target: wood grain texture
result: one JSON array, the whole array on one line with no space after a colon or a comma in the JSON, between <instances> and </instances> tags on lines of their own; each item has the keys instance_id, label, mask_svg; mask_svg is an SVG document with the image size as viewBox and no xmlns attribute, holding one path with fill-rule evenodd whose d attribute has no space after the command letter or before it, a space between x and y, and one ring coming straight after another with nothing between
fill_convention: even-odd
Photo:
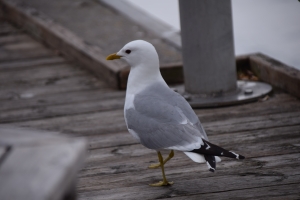
<instances>
[{"instance_id":1,"label":"wood grain texture","mask_svg":"<svg viewBox=\"0 0 300 200\"><path fill-rule=\"evenodd\" d=\"M73 77L67 77L48 79L44 79L32 82L28 84L24 84L16 86L15 84L11 83L8 84L0 90L0 100L28 99L34 97L38 97L45 95L61 93L78 91L83 90L95 89L104 90L110 90L109 86L105 83L97 81L94 77L78 76Z\"/></svg>"},{"instance_id":2,"label":"wood grain texture","mask_svg":"<svg viewBox=\"0 0 300 200\"><path fill-rule=\"evenodd\" d=\"M22 30L20 29L15 29L12 25L5 21L3 21L1 20L0 32L0 36L4 36L9 35L18 34L22 32ZM2 8L1 11L2 12L3 12ZM4 14L3 15L4 17Z\"/></svg>"},{"instance_id":3,"label":"wood grain texture","mask_svg":"<svg viewBox=\"0 0 300 200\"><path fill-rule=\"evenodd\" d=\"M28 36L28 35L24 33L19 33L21 34L12 34L4 35L0 36L0 43L1 47L3 45L9 44L18 43L26 41L29 42L34 40Z\"/></svg>"},{"instance_id":4,"label":"wood grain texture","mask_svg":"<svg viewBox=\"0 0 300 200\"><path fill-rule=\"evenodd\" d=\"M18 40L15 42L10 41L12 40L11 35L8 36L4 37L0 37L0 47L1 45L0 52L0 62L6 62L14 60L19 60L27 58L35 58L49 56L54 55L54 52L50 50L45 48L40 44L35 41L31 38L27 36L27 37L19 38L15 36L13 39Z\"/></svg>"},{"instance_id":5,"label":"wood grain texture","mask_svg":"<svg viewBox=\"0 0 300 200\"><path fill-rule=\"evenodd\" d=\"M38 130L28 130L12 127L0 127L0 142L11 145L12 149L1 164L0 171L0 198L4 200L7 199L29 199L36 200L57 199L62 199L72 183L76 178L76 174L82 165L84 158L86 149L86 145L84 140L66 138L56 133L51 133L44 131L39 132Z\"/></svg>"},{"instance_id":6,"label":"wood grain texture","mask_svg":"<svg viewBox=\"0 0 300 200\"><path fill-rule=\"evenodd\" d=\"M250 64L251 69L258 75L260 79L275 86L280 88L297 97L300 98L300 71L292 67L286 65L280 62L265 55L261 54L256 54L249 56Z\"/></svg>"},{"instance_id":7,"label":"wood grain texture","mask_svg":"<svg viewBox=\"0 0 300 200\"><path fill-rule=\"evenodd\" d=\"M39 106L55 106L67 104L71 104L87 102L100 101L112 99L116 98L117 99L121 98L125 98L125 92L117 92L113 91L108 88L104 89L97 88L95 89L83 89L78 91L74 91L64 92L63 95L61 93L47 94L40 96L30 98L26 99L16 99L13 101L9 100L5 100L1 101L0 108L1 111L5 111L22 109L26 109ZM101 93L99 92L101 89Z\"/></svg>"},{"instance_id":8,"label":"wood grain texture","mask_svg":"<svg viewBox=\"0 0 300 200\"><path fill-rule=\"evenodd\" d=\"M217 169L215 173L208 172L206 164L198 164L193 162L181 152L175 152L175 157L167 163L165 170L169 180L176 182L171 187L157 188L149 187L148 184L160 180L161 176L160 170L148 169L148 165L158 162L155 151L147 149L137 142L127 131L124 119L123 108L125 92L112 89L104 81L95 78L72 60L66 60L56 55L34 58L34 54L18 60L8 60L0 63L1 78L0 95L0 123L29 127L36 129L61 132L73 137L87 139L89 151L85 167L80 172L77 186L79 199L161 199L172 198L180 200L187 199L298 199L300 180L299 174L300 164L300 100L277 89L265 99L249 104L210 109L198 109L194 110L201 121L211 142L246 156L246 160L240 161L222 158L222 162L217 164ZM26 42L19 40L7 44L15 44L11 49L20 49ZM28 142L32 144L37 143L38 137L46 137L46 135L37 133ZM44 143L51 146L56 138L43 138ZM20 134L15 142L27 142ZM12 140L7 135L6 144ZM24 51L17 50L15 56ZM163 151L163 156L167 155L168 151ZM28 151L24 150L19 155Z\"/></svg>"},{"instance_id":9,"label":"wood grain texture","mask_svg":"<svg viewBox=\"0 0 300 200\"><path fill-rule=\"evenodd\" d=\"M91 2L75 3L71 0L62 2L58 0L54 3L48 1L34 0L29 1L19 0L1 0L0 3L1 10L7 19L21 27L40 40L53 47L72 59L80 63L101 79L105 81L115 88L121 89L125 89L129 73L128 65L123 62L115 61L113 64L105 61L105 56L120 49L119 44L124 44L137 38L144 39L152 43L156 46L161 59L161 73L168 83L183 83L183 78L181 56L180 52L164 42L165 36L159 39L144 28L141 28L138 21L148 19L145 16L138 20L129 20L106 6L102 6L96 2ZM281 63L270 57L260 54L250 54L236 57L236 61L237 69L252 69L260 80L270 83L299 98L299 82L300 80L299 71L291 67ZM2 25L0 35L6 36L10 34L23 34L22 30L15 29L6 23ZM17 56L13 53L1 52L0 60L22 59L22 56ZM133 13L127 15L132 8L125 3L126 7L113 3L107 3L110 1L101 1L109 5L113 5L118 11L121 6L123 10L127 10L125 16L132 16ZM45 57L47 52L37 51L40 55L36 54L34 58ZM93 27L96 31L85 31L90 28L81 28L86 26ZM66 7L68 11L68 16L58 9L65 9ZM116 25L108 29L98 28L109 26L112 24ZM105 18L105 20L97 20L97 16L100 18ZM146 20L149 24L154 23L150 20ZM91 8L87 12L85 7ZM59 22L65 26L60 25L54 21ZM161 30L161 25L156 26ZM50 17L43 14L47 13ZM109 48L109 52L105 51ZM34 9L36 6L38 10Z\"/></svg>"},{"instance_id":10,"label":"wood grain texture","mask_svg":"<svg viewBox=\"0 0 300 200\"><path fill-rule=\"evenodd\" d=\"M0 83L3 87L8 81L8 78L10 83L16 84L20 83L22 84L26 84L33 81L40 80L54 79L54 78L58 79L66 77L78 76L82 76L87 72L77 67L66 64L53 64L51 65L34 67L33 69L25 69L16 71L12 71L2 72L0 75Z\"/></svg>"},{"instance_id":11,"label":"wood grain texture","mask_svg":"<svg viewBox=\"0 0 300 200\"><path fill-rule=\"evenodd\" d=\"M98 47L86 44L83 40L67 29L59 25L52 20L40 13L38 11L20 4L17 4L11 1L2 0L0 3L5 15L7 19L20 26L21 26L28 31L38 39L46 43L50 46L54 48L59 50L70 58L79 62L96 75L105 80L113 87L118 88L117 77L118 67L115 66L105 61L105 56L102 55L102 51ZM5 58L0 57L0 60L8 57L7 54Z\"/></svg>"},{"instance_id":12,"label":"wood grain texture","mask_svg":"<svg viewBox=\"0 0 300 200\"><path fill-rule=\"evenodd\" d=\"M52 57L50 56L51 57L33 59L16 61L2 62L0 64L0 70L3 71L15 70L18 69L29 68L37 66L49 65L66 63L67 62L64 58L55 56L56 57Z\"/></svg>"},{"instance_id":13,"label":"wood grain texture","mask_svg":"<svg viewBox=\"0 0 300 200\"><path fill-rule=\"evenodd\" d=\"M275 186L260 187L240 190L228 191L217 193L206 193L199 195L192 195L177 197L171 194L167 195L166 194L164 198L161 199L166 199L172 197L172 199L177 200L198 200L201 195L201 199L225 199L223 200L232 199L264 199L279 200L283 199L290 200L298 199L300 195L299 196L299 191L300 187L299 184L295 183L297 184L289 184L285 185Z\"/></svg>"}]
</instances>

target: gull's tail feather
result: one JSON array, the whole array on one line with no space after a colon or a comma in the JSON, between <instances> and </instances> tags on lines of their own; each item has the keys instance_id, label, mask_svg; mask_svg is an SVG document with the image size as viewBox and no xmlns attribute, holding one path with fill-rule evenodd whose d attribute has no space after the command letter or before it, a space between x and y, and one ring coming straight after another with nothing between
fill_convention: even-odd
<instances>
[{"instance_id":1,"label":"gull's tail feather","mask_svg":"<svg viewBox=\"0 0 300 200\"><path fill-rule=\"evenodd\" d=\"M204 145L201 146L201 148L192 150L191 152L204 155L204 157L208 166L210 171L214 172L216 168L216 161L215 156L223 156L238 159L244 159L245 157L241 155L235 153L231 151L229 151L211 143L203 139Z\"/></svg>"},{"instance_id":2,"label":"gull's tail feather","mask_svg":"<svg viewBox=\"0 0 300 200\"><path fill-rule=\"evenodd\" d=\"M216 163L215 156L209 155L205 155L204 153L204 157L206 161L207 165L209 169L209 171L214 172L215 172L216 168Z\"/></svg>"}]
</instances>

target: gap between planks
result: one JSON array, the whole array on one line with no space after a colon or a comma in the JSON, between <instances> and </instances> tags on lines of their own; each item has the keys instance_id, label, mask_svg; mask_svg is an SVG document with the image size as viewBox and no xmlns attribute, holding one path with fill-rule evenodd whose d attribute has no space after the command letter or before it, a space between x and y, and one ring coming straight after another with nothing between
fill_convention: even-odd
<instances>
[{"instance_id":1,"label":"gap between planks","mask_svg":"<svg viewBox=\"0 0 300 200\"><path fill-rule=\"evenodd\" d=\"M280 155L256 158L248 159L243 161L229 160L217 164L217 171L214 173L209 172L205 164L194 163L190 160L183 159L174 161L172 166L166 165L166 172L168 177L172 177L173 180L210 178L214 178L235 175L245 176L250 175L273 175L269 171L285 168L292 168L290 167L300 168L299 153L295 154L286 155ZM80 176L80 180L78 185L78 189L87 191L88 190L101 190L117 188L125 181L128 183L124 187L128 187L141 184L147 184L146 181L152 179L152 177L159 177L161 175L159 169L147 169L144 164L145 169L137 171L129 171L129 170L122 172L121 166L119 172L120 173L108 174L101 174L101 173L88 176ZM174 165L174 162L180 163L180 161L188 163L185 165ZM117 166L110 166L117 172ZM276 162L277 158L283 161L281 162ZM106 185L102 183L110 183L110 185ZM298 159L297 164L293 161ZM93 184L93 187L88 186ZM133 169L136 166L132 166Z\"/></svg>"},{"instance_id":2,"label":"gap between planks","mask_svg":"<svg viewBox=\"0 0 300 200\"><path fill-rule=\"evenodd\" d=\"M57 94L60 93L73 92L83 90L88 90L97 89L100 91L98 92L112 90L106 83L98 81L95 77L83 76L79 76L67 77L63 77L59 79L46 79L40 80L36 82L32 85L23 85L22 87L8 86L0 90L0 101L2 100L6 101L9 100L28 99L34 97L41 97L45 95Z\"/></svg>"},{"instance_id":3,"label":"gap between planks","mask_svg":"<svg viewBox=\"0 0 300 200\"><path fill-rule=\"evenodd\" d=\"M86 194L90 193L91 196L97 197L97 199L132 199L132 197L139 199L155 199L168 192L174 191L172 192L178 195L176 196L190 194L198 194L225 191L247 189L267 186L284 185L294 183L299 183L300 174L290 167L283 167L285 168L275 169L272 170L274 174L266 174L264 175L262 170L257 170L257 173L247 175L235 174L221 176L201 178L196 178L194 174L192 177L182 179L184 178L180 175L180 179L172 186L158 189L156 188L150 188L147 183L157 181L158 178L147 180L144 179L140 182L134 182L131 184L126 181L121 182L122 186L107 183L101 185L103 186L112 187L101 190L86 192L84 193ZM300 169L298 165L296 169Z\"/></svg>"},{"instance_id":4,"label":"gap between planks","mask_svg":"<svg viewBox=\"0 0 300 200\"><path fill-rule=\"evenodd\" d=\"M154 161L157 162L155 151L146 148L139 144L131 144L133 145L121 146L117 146L105 148L90 150L89 156L87 160L87 165L81 174L81 176L90 176L97 173L102 175L133 171L137 171L139 173L144 170L146 170L147 165ZM252 139L256 136L248 137L253 133L245 133L240 136L240 138L235 138L235 135L222 135L222 134L210 137L212 142L217 141L223 141L220 143L215 143L227 149L235 151L247 157L245 161L246 161L252 158L258 158L277 155L288 156L287 154L299 153L299 146L300 142L299 133L299 126L294 128L294 130L288 131L284 129L277 129L277 135L280 136L282 132L280 131L287 131L287 134L283 134L281 139L274 140L274 134L267 137L261 137L256 139ZM184 166L188 164L198 165L191 161L183 153L176 152L174 158L168 163L168 167L177 167ZM227 158L221 158L225 161L231 161ZM244 135L246 139L242 139ZM119 137L114 139L119 140ZM167 155L167 152L163 153Z\"/></svg>"},{"instance_id":5,"label":"gap between planks","mask_svg":"<svg viewBox=\"0 0 300 200\"><path fill-rule=\"evenodd\" d=\"M148 149L139 144L131 144L131 145L112 147L97 149L90 150L89 156L87 160L88 165L86 169L102 168L98 170L104 170L104 166L112 165L116 166L121 165L125 161L130 165L134 164L135 167L140 168L139 165L144 165L143 163L157 162L157 157L154 150ZM247 158L255 158L268 156L273 155L282 155L292 153L298 153L299 151L300 138L293 136L289 135L285 135L286 139L282 138L277 141L270 140L257 144L259 140L249 140L244 145L240 145L239 140L233 139L226 143L219 143L218 145L222 146L223 148L237 152L243 155ZM213 143L218 139L227 139L221 136L217 136L215 137L211 137ZM185 155L180 153L174 160L174 161L181 157L185 157ZM164 151L164 154L168 155L169 151ZM224 158L223 156L223 160L229 160L229 158ZM108 173L113 173L114 171L113 169L112 171L108 171ZM124 166L123 170L128 168ZM185 165L183 163L179 165ZM116 140L119 138L115 138Z\"/></svg>"},{"instance_id":6,"label":"gap between planks","mask_svg":"<svg viewBox=\"0 0 300 200\"><path fill-rule=\"evenodd\" d=\"M231 143L231 141L228 141L228 138L233 138L241 143L247 143L248 140L253 139L258 139L264 141L266 141L267 138L272 137L272 139L280 139L283 135L288 134L293 134L297 135L300 131L300 125L294 125L292 126L288 126L257 130L252 130L244 131L237 133L223 133L212 135L208 134L212 142L222 145ZM135 144L139 144L131 135L127 130L123 132L111 133L92 136L86 136L82 135L77 137L82 137L86 138L89 142L89 149L92 150L114 147L121 147ZM222 141L220 142L217 141Z\"/></svg>"},{"instance_id":7,"label":"gap between planks","mask_svg":"<svg viewBox=\"0 0 300 200\"><path fill-rule=\"evenodd\" d=\"M108 90L90 89L85 89L87 90L73 91L62 93L50 94L48 95L46 94L42 96L29 98L29 99L14 100L14 101L9 100L5 100L1 101L0 108L1 111L9 111L27 109L36 106L36 107L41 106L55 106L71 104L82 104L86 102L103 101L116 98L117 99L121 98L125 98L125 93L121 91Z\"/></svg>"},{"instance_id":8,"label":"gap between planks","mask_svg":"<svg viewBox=\"0 0 300 200\"><path fill-rule=\"evenodd\" d=\"M0 70L3 71L11 71L22 70L28 68L33 68L37 66L51 65L58 64L66 64L70 62L61 57L55 56L50 56L48 57L33 59L29 59L14 61L4 62L0 63Z\"/></svg>"},{"instance_id":9,"label":"gap between planks","mask_svg":"<svg viewBox=\"0 0 300 200\"><path fill-rule=\"evenodd\" d=\"M170 198L171 197L175 200L185 200L190 199L188 200L210 199L216 199L220 200L225 199L223 200L234 199L253 199L260 200L258 199L266 200L264 199L281 200L283 199L288 200L292 200L299 199L300 195L299 196L300 185L297 183L293 183L289 184L280 185L272 186L256 187L245 189L235 190L231 190L222 192L208 193L204 193L192 195L176 196L178 195L167 194L157 199L165 200Z\"/></svg>"},{"instance_id":10,"label":"gap between planks","mask_svg":"<svg viewBox=\"0 0 300 200\"><path fill-rule=\"evenodd\" d=\"M124 105L125 99L125 93L121 92L114 92L115 95L112 95L113 99L107 98L85 99L85 101L75 102L65 102L58 105L43 105L37 106L39 103L23 109L14 109L6 111L4 110L0 115L0 122L15 122L26 121L36 119L42 119L63 116L69 116L78 114L82 114L98 112L114 110L122 109ZM291 102L289 103L277 108L277 110L268 108L258 110L260 111L259 115L262 116L262 112L265 115L276 114L281 113L294 112L300 110L300 102ZM231 114L231 118L246 116L253 116L258 115L258 113L254 113L249 110L239 113ZM224 116L217 115L214 113L210 116L214 119L208 120L206 119L210 117L206 113L199 118L206 118L205 122L216 120L218 120ZM93 91L96 93L101 93L98 91ZM76 110L72 109L76 106ZM91 97L97 96L96 94ZM5 108L5 104L3 101L4 106ZM78 95L83 95L79 93ZM102 96L106 95L104 93ZM227 113L223 115L228 115ZM267 104L270 106L270 103Z\"/></svg>"},{"instance_id":11,"label":"gap between planks","mask_svg":"<svg viewBox=\"0 0 300 200\"><path fill-rule=\"evenodd\" d=\"M27 99L23 99L18 102L17 100L13 101L2 101L2 104L0 106L0 111L9 110L25 108L31 106L40 104L39 99L44 98L42 105L52 106L52 105L72 103L78 102L79 103L88 98L92 101L93 100L99 100L112 98L117 97L125 96L125 91L117 91L113 90L105 92L106 91L92 90L84 90L82 91L70 92L62 94L55 94L45 95L42 97L35 97ZM288 94L283 94L279 96L271 99L265 102L258 102L250 104L246 104L235 107L236 112L232 112L232 107L225 107L213 110L213 111L205 109L206 110L199 110L201 109L194 110L199 117L211 115L213 116L219 113L223 113L233 115L250 115L251 113L263 115L272 113L277 112L277 110L281 111L285 109L288 109L293 106L296 110L300 103L296 100L292 98L285 98ZM283 97L284 103L280 100L279 97ZM259 105L254 107L259 109L251 109L255 105ZM278 104L283 104L282 106L278 106Z\"/></svg>"},{"instance_id":12,"label":"gap between planks","mask_svg":"<svg viewBox=\"0 0 300 200\"><path fill-rule=\"evenodd\" d=\"M33 68L14 71L8 71L0 73L0 83L2 87L6 85L6 84L20 86L28 84L33 83L40 80L59 79L67 77L76 76L82 76L87 75L85 70L83 70L78 67L73 66L68 64L53 64L49 65L39 66Z\"/></svg>"},{"instance_id":13,"label":"gap between planks","mask_svg":"<svg viewBox=\"0 0 300 200\"><path fill-rule=\"evenodd\" d=\"M98 112L85 114L75 115L64 117L58 117L46 119L41 119L17 123L15 125L35 127L41 128L50 129L54 127L59 127L59 131L72 133L78 135L82 134L87 135L118 132L127 130L125 125L123 109L110 111ZM287 126L296 125L300 123L300 111L295 112L274 114L254 117L242 117L232 118L228 119L202 123L202 124L209 135L220 133L239 132L249 130L256 130L269 128L274 127ZM234 121L237 119L238 123Z\"/></svg>"}]
</instances>

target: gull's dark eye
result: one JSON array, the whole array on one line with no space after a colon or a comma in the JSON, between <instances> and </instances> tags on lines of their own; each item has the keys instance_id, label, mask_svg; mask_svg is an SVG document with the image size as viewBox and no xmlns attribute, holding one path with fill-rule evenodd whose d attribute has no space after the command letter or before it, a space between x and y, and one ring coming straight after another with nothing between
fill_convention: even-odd
<instances>
[{"instance_id":1,"label":"gull's dark eye","mask_svg":"<svg viewBox=\"0 0 300 200\"><path fill-rule=\"evenodd\" d=\"M131 52L131 50L126 50L125 52L128 54L132 53Z\"/></svg>"}]
</instances>

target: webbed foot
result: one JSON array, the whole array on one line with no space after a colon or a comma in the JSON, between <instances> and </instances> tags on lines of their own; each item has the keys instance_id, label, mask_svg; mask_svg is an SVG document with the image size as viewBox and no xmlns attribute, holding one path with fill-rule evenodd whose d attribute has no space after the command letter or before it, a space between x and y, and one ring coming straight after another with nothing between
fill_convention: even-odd
<instances>
[{"instance_id":1,"label":"webbed foot","mask_svg":"<svg viewBox=\"0 0 300 200\"><path fill-rule=\"evenodd\" d=\"M159 182L151 184L149 184L150 186L157 187L164 186L168 186L173 184L173 182L163 181L159 181Z\"/></svg>"}]
</instances>

